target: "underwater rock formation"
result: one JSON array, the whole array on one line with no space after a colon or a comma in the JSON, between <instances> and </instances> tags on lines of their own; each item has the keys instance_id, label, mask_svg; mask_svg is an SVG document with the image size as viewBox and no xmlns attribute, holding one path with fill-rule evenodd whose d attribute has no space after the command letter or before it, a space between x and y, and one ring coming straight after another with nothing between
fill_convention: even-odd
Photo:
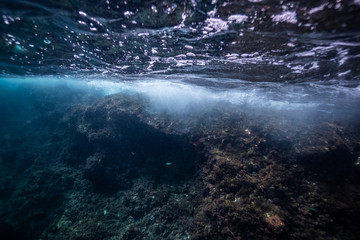
<instances>
[{"instance_id":1,"label":"underwater rock formation","mask_svg":"<svg viewBox=\"0 0 360 240\"><path fill-rule=\"evenodd\" d=\"M173 133L165 132L151 125L151 123L156 117L146 113L144 103L141 99L124 95L119 95L106 98L92 106L81 109L77 109L69 115L63 118L63 124L70 125L70 131L81 135L87 139L86 144L78 147L81 148L91 149L90 154L85 161L85 174L99 191L104 191L115 192L122 188L129 186L132 178L142 176L148 176L159 182L176 182L191 178L195 171L196 161L195 153L193 148L190 144L187 136ZM79 162L76 164L83 164L83 162Z\"/></svg>"},{"instance_id":2,"label":"underwater rock formation","mask_svg":"<svg viewBox=\"0 0 360 240\"><path fill-rule=\"evenodd\" d=\"M23 125L16 125L17 131L23 130L23 142L18 142L15 150L9 139L14 143L16 137L2 136L1 140L6 148L1 149L2 170L0 207L2 236L15 234L17 239L98 239L156 239L287 239L292 238L311 239L315 238L324 239L335 237L355 240L360 233L358 227L360 210L357 200L360 195L359 184L359 169L356 163L360 151L358 127L329 121L317 121L301 125L296 121L297 129L291 128L295 124L292 119L285 119L280 115L263 116L256 112L250 113L231 105L214 104L211 109L198 109L185 115L157 111L151 108L148 100L137 95L112 95L104 98L80 100L76 98L68 98L79 104L65 104L54 112L54 106L60 102L52 91L33 91L33 96L24 100L29 107L32 101L42 107L36 118ZM42 105L40 99L47 99L47 103ZM16 115L8 118L16 121ZM65 87L70 95L75 94Z\"/></svg>"}]
</instances>

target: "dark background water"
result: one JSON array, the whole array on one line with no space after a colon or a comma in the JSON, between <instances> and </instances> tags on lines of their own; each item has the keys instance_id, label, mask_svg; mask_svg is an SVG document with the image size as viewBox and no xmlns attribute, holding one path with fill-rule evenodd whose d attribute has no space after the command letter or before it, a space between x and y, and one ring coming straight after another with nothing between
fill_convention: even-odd
<instances>
[{"instance_id":1,"label":"dark background water","mask_svg":"<svg viewBox=\"0 0 360 240\"><path fill-rule=\"evenodd\" d=\"M106 240L153 239L345 239L358 240L360 235L360 172L360 63L360 0L301 1L239 0L235 1L199 0L176 1L50 0L18 1L0 0L0 239Z\"/></svg>"},{"instance_id":2,"label":"dark background water","mask_svg":"<svg viewBox=\"0 0 360 240\"><path fill-rule=\"evenodd\" d=\"M359 61L360 47L359 40L360 4L357 0L335 1L244 1L199 1L195 0L179 1L95 1L88 0L68 1L16 1L2 0L0 4L1 14L0 29L1 73L6 74L22 74L121 73L205 73L217 76L229 76L233 78L252 81L310 81L327 80L335 78L359 79Z\"/></svg>"}]
</instances>

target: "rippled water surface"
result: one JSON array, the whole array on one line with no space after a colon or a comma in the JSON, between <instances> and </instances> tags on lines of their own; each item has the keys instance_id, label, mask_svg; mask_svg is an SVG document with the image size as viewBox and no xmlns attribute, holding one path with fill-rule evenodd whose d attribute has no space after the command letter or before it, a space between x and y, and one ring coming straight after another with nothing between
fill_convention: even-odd
<instances>
[{"instance_id":1,"label":"rippled water surface","mask_svg":"<svg viewBox=\"0 0 360 240\"><path fill-rule=\"evenodd\" d=\"M269 81L273 82L294 81L314 81L334 79L359 79L360 46L359 27L360 5L359 1L319 1L315 2L303 1L195 1L93 1L89 0L77 1L12 1L4 0L0 2L2 18L0 22L1 39L0 40L2 74L49 74L92 73L112 74L117 73L205 73L214 76L228 76L232 78L250 81Z\"/></svg>"},{"instance_id":2,"label":"rippled water surface","mask_svg":"<svg viewBox=\"0 0 360 240\"><path fill-rule=\"evenodd\" d=\"M127 0L0 0L0 239L32 240L41 239L64 240L192 239L197 240L216 239L360 239L359 203L360 193L360 0L321 0L317 1L263 0Z\"/></svg>"}]
</instances>

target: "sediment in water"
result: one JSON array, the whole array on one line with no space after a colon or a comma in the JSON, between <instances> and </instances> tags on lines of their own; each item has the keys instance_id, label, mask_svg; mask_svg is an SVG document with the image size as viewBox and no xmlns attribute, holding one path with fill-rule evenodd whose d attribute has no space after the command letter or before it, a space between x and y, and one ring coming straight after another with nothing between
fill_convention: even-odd
<instances>
[{"instance_id":1,"label":"sediment in water","mask_svg":"<svg viewBox=\"0 0 360 240\"><path fill-rule=\"evenodd\" d=\"M322 238L356 239L360 235L358 215L360 210L357 200L360 196L359 181L359 166L355 164L360 153L359 127L329 120L300 123L287 117L246 112L233 105L214 104L211 109L201 109L182 115L150 110L148 100L138 95L113 95L105 98L79 97L87 95L67 88L60 89L31 89L24 87L14 92L2 92L2 112L6 113L1 126L1 185L0 214L1 234L13 239L239 239L283 239L296 238L307 239ZM13 102L14 96L20 93L22 97Z\"/></svg>"}]
</instances>

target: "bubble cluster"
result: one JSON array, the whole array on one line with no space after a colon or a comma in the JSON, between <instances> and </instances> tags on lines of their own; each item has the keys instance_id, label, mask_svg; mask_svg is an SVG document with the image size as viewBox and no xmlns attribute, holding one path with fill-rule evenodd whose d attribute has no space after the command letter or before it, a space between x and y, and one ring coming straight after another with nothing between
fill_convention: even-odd
<instances>
[{"instance_id":1,"label":"bubble cluster","mask_svg":"<svg viewBox=\"0 0 360 240\"><path fill-rule=\"evenodd\" d=\"M359 37L359 26L355 23L359 19L360 5L355 1L329 1L325 3L302 3L298 1L221 1L152 1L141 3L130 1L101 1L95 4L89 0L81 1L77 3L50 1L39 3L6 0L0 3L2 19L0 23L0 47L2 54L0 63L3 67L1 73L39 74L104 73L114 74L135 73L199 73L218 74L249 81L303 81L312 78L323 80L339 77L349 79L359 76L358 63L360 54Z\"/></svg>"}]
</instances>

